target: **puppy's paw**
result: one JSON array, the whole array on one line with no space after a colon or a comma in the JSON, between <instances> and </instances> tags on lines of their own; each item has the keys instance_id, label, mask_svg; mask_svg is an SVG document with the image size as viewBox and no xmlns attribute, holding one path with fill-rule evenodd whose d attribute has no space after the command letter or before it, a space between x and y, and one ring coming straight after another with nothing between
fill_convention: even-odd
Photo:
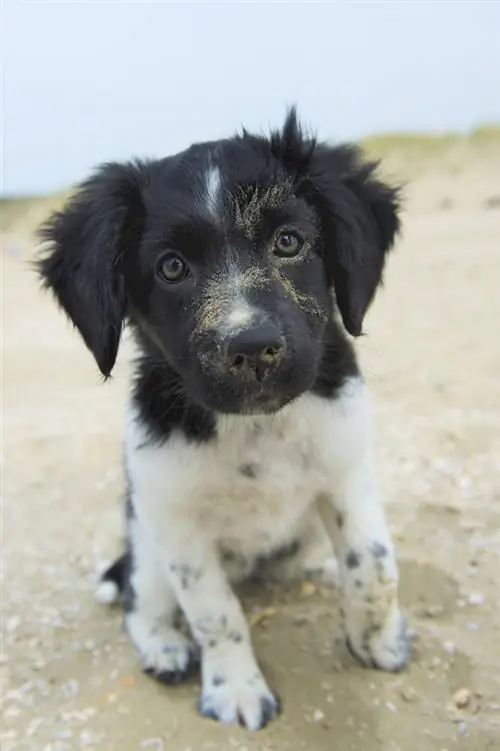
<instances>
[{"instance_id":1,"label":"puppy's paw","mask_svg":"<svg viewBox=\"0 0 500 751\"><path fill-rule=\"evenodd\" d=\"M257 672L248 676L243 675L231 676L209 671L203 680L203 689L198 709L201 715L215 720L225 724L239 724L251 731L256 731L266 726L280 711L280 704L278 696L271 691L261 674Z\"/></svg>"},{"instance_id":2,"label":"puppy's paw","mask_svg":"<svg viewBox=\"0 0 500 751\"><path fill-rule=\"evenodd\" d=\"M129 619L127 624L130 635L139 650L142 667L145 673L168 685L175 685L180 683L187 677L191 667L196 661L195 646L177 630L167 625L150 629L140 628L137 620Z\"/></svg>"},{"instance_id":3,"label":"puppy's paw","mask_svg":"<svg viewBox=\"0 0 500 751\"><path fill-rule=\"evenodd\" d=\"M170 637L166 640L151 646L147 654L141 656L143 669L145 673L168 685L177 685L186 679L190 672L190 668L196 664L196 657L194 647L186 639L184 643L176 642L181 635L173 631L177 638L176 640Z\"/></svg>"},{"instance_id":4,"label":"puppy's paw","mask_svg":"<svg viewBox=\"0 0 500 751\"><path fill-rule=\"evenodd\" d=\"M369 624L359 632L351 630L347 638L347 645L349 650L363 665L389 672L397 672L403 669L410 657L411 651L411 639L404 616L399 610L395 610L388 618L385 624L381 627Z\"/></svg>"}]
</instances>

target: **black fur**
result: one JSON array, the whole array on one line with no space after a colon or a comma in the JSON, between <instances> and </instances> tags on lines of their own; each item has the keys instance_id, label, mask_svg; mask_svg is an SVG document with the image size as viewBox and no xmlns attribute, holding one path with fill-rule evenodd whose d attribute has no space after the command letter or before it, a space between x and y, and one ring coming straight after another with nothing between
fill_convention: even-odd
<instances>
[{"instance_id":1,"label":"black fur","mask_svg":"<svg viewBox=\"0 0 500 751\"><path fill-rule=\"evenodd\" d=\"M105 164L83 183L63 210L54 214L41 230L41 238L49 244L38 264L39 274L81 334L105 378L112 372L124 323L131 325L141 353L136 368L133 397L152 441L164 441L175 427L192 440L209 441L216 433L216 412L249 413L274 411L307 390L333 399L347 377L359 372L353 350L330 305L333 294L346 330L355 337L361 333L363 320L382 277L386 255L398 232L398 191L375 177L376 165L365 161L357 147L320 144L302 132L293 109L282 128L267 137L246 133L216 142L196 144L181 154L155 161ZM264 383L235 376L225 364L223 343L214 325L200 326L204 296L225 267L229 256L242 274L258 267L263 281L248 291L248 301L266 319L274 322L283 341L285 355ZM271 249L273 232L280 224L301 234L307 251L302 260L277 264ZM158 263L170 248L189 263L190 275L181 284L164 284L158 277ZM256 194L278 188L280 199L273 200L243 229L235 223L235 211L244 212ZM208 165L215 164L221 179L218 222L213 220L204 202Z\"/></svg>"},{"instance_id":2,"label":"black fur","mask_svg":"<svg viewBox=\"0 0 500 751\"><path fill-rule=\"evenodd\" d=\"M125 552L112 563L101 575L101 582L111 582L115 584L121 595L124 591L128 580L128 572L130 567L129 552Z\"/></svg>"}]
</instances>

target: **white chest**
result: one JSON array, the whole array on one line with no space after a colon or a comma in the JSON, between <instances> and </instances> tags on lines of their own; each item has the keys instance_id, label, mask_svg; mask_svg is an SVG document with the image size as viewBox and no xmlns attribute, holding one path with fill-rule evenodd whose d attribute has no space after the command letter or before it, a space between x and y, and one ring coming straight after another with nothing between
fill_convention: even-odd
<instances>
[{"instance_id":1,"label":"white chest","mask_svg":"<svg viewBox=\"0 0 500 751\"><path fill-rule=\"evenodd\" d=\"M187 442L181 433L174 435L161 447L151 445L137 449L139 425L134 421L129 430L127 456L136 509L146 515L157 531L168 527L173 515L198 534L200 530L213 540L248 555L265 553L289 541L295 533L315 495L328 489L335 480L336 469L349 460L350 446L360 426L355 424L357 410L348 409L344 399L332 402L307 395L275 415L254 417L221 416L217 425L217 438L201 444Z\"/></svg>"}]
</instances>

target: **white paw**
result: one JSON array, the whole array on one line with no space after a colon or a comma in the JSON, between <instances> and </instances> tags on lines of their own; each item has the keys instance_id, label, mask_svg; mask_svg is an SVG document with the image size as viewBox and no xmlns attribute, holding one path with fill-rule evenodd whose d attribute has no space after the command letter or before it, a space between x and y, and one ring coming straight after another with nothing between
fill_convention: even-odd
<instances>
[{"instance_id":1,"label":"white paw","mask_svg":"<svg viewBox=\"0 0 500 751\"><path fill-rule=\"evenodd\" d=\"M119 601L120 595L119 588L115 582L107 580L99 582L95 592L95 599L99 604L108 605L114 604Z\"/></svg>"},{"instance_id":2,"label":"white paw","mask_svg":"<svg viewBox=\"0 0 500 751\"><path fill-rule=\"evenodd\" d=\"M409 659L411 651L411 640L404 617L398 609L394 609L382 627L367 623L362 631L351 629L348 635L347 644L352 654L356 657L365 665L389 672L397 672L405 666Z\"/></svg>"},{"instance_id":3,"label":"white paw","mask_svg":"<svg viewBox=\"0 0 500 751\"><path fill-rule=\"evenodd\" d=\"M187 676L189 669L195 660L195 649L193 644L182 634L172 627L165 625L147 630L140 622L137 615L132 615L127 618L127 627L133 642L139 650L143 671L168 685L178 684L183 681Z\"/></svg>"},{"instance_id":4,"label":"white paw","mask_svg":"<svg viewBox=\"0 0 500 751\"><path fill-rule=\"evenodd\" d=\"M280 705L279 698L269 688L260 672L238 675L230 675L208 670L203 681L203 689L199 705L199 711L201 715L218 721L225 724L240 724L250 731L256 731L267 725L280 712Z\"/></svg>"}]
</instances>

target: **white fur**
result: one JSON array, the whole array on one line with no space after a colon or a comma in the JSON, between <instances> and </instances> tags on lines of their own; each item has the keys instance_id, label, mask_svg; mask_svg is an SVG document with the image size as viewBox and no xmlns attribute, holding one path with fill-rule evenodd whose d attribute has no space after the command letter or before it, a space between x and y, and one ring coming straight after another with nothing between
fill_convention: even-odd
<instances>
[{"instance_id":1,"label":"white fur","mask_svg":"<svg viewBox=\"0 0 500 751\"><path fill-rule=\"evenodd\" d=\"M141 619L141 635L132 635L142 654L154 655L150 639L157 639L158 624L170 621L173 602L179 603L202 650L203 707L223 721L234 722L241 715L249 728L259 728L261 701L272 702L272 696L253 656L248 628L239 603L231 589L219 559L219 545L248 558L268 553L304 534L305 529L324 524L339 557L341 581L346 595L346 626L353 650L364 660L391 670L402 662L401 621L396 595L397 573L393 550L380 504L372 454L370 408L362 379L352 378L334 400L305 395L275 414L251 417L218 416L217 438L204 443L188 442L181 432L174 433L163 446L149 444L137 414L130 412L126 433L127 465L134 494L133 546L136 565L134 587L138 592L137 611L132 617ZM346 564L347 556L354 551L360 562L354 568ZM374 542L388 554L377 559L371 552ZM249 477L240 471L243 465L252 465L255 476ZM169 623L164 634L167 645L173 640Z\"/></svg>"},{"instance_id":2,"label":"white fur","mask_svg":"<svg viewBox=\"0 0 500 751\"><path fill-rule=\"evenodd\" d=\"M357 379L349 382L340 398L330 401L306 394L276 414L252 417L220 416L217 425L218 439L201 445L187 441L180 432L172 436L164 446L151 446L136 450L146 439L140 423L131 415L126 434L127 464L136 493L135 502L137 513L147 519L158 538L163 539L177 518L212 543L224 543L247 556L266 553L289 541L297 531L303 516L318 493L328 492L339 485L346 472L366 452L369 414L363 384ZM257 466L258 478L251 479L241 475L239 468L247 463Z\"/></svg>"},{"instance_id":3,"label":"white fur","mask_svg":"<svg viewBox=\"0 0 500 751\"><path fill-rule=\"evenodd\" d=\"M251 321L254 315L254 311L242 302L241 302L233 308L229 313L226 320L227 328L230 331L241 328L248 325Z\"/></svg>"},{"instance_id":4,"label":"white fur","mask_svg":"<svg viewBox=\"0 0 500 751\"><path fill-rule=\"evenodd\" d=\"M119 598L119 589L116 583L111 581L101 581L98 585L95 594L95 598L98 603L110 605L116 603Z\"/></svg>"},{"instance_id":5,"label":"white fur","mask_svg":"<svg viewBox=\"0 0 500 751\"><path fill-rule=\"evenodd\" d=\"M218 218L218 211L221 181L220 172L216 166L211 165L207 171L205 179L206 191L206 203L209 211L213 218Z\"/></svg>"}]
</instances>

